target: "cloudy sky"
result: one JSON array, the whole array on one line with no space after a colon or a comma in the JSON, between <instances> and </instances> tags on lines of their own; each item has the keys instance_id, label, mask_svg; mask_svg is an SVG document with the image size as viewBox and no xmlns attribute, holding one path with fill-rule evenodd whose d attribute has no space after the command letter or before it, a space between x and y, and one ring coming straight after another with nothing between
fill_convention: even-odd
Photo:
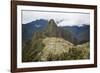
<instances>
[{"instance_id":1,"label":"cloudy sky","mask_svg":"<svg viewBox=\"0 0 100 73\"><path fill-rule=\"evenodd\" d=\"M82 26L84 24L90 24L90 14L86 13L81 13L67 12L54 12L40 11L22 11L22 23L24 24L37 20L42 19L51 20L49 19L54 19L58 26L75 26L73 25L78 26Z\"/></svg>"}]
</instances>

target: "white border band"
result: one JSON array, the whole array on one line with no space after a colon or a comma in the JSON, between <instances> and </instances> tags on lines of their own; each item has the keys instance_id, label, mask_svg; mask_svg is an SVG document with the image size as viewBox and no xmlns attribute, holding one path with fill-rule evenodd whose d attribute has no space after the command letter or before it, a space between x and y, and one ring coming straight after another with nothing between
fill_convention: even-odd
<instances>
[{"instance_id":1,"label":"white border band","mask_svg":"<svg viewBox=\"0 0 100 73\"><path fill-rule=\"evenodd\" d=\"M17 41L18 39L17 44L17 68L24 68L35 67L39 67L54 66L69 65L75 65L90 64L94 64L94 10L90 9L82 9L68 8L64 8L50 7L46 7L32 6L26 6L18 5L17 8ZM21 16L21 10L38 10L53 11L57 11L72 12L81 12L90 13L90 59L88 60L78 60L64 61L59 61L45 62L32 62L28 63L30 62L26 63L22 63L22 59L21 61L22 57L22 40L21 42L22 38L22 31Z\"/></svg>"}]
</instances>

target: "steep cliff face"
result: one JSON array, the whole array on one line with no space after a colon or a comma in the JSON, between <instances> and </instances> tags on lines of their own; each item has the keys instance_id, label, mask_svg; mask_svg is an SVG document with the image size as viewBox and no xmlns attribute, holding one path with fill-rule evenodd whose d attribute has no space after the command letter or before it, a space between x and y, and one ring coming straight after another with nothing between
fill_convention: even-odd
<instances>
[{"instance_id":1,"label":"steep cliff face","mask_svg":"<svg viewBox=\"0 0 100 73\"><path fill-rule=\"evenodd\" d=\"M44 32L46 36L51 37L56 37L58 33L57 31L58 29L57 25L53 19L52 19L48 21L48 23L47 27L46 27Z\"/></svg>"}]
</instances>

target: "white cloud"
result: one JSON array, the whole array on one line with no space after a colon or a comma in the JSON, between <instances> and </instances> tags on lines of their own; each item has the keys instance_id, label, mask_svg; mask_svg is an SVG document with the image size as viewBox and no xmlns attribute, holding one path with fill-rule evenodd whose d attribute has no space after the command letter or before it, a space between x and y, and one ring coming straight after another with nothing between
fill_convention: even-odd
<instances>
[{"instance_id":1,"label":"white cloud","mask_svg":"<svg viewBox=\"0 0 100 73\"><path fill-rule=\"evenodd\" d=\"M46 12L32 11L22 11L22 23L24 24L28 23L32 21L34 21L38 19L44 19L48 20L53 19L57 22L59 23L56 25L61 26L72 26L76 25L81 26L83 24L90 24L90 14L82 13L73 13L69 12L71 13L63 12Z\"/></svg>"}]
</instances>

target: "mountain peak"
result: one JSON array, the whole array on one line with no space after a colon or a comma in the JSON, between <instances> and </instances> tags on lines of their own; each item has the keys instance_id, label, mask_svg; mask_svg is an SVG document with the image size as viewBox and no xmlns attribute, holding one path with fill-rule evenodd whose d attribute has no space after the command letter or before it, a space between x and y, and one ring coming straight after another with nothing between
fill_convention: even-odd
<instances>
[{"instance_id":1,"label":"mountain peak","mask_svg":"<svg viewBox=\"0 0 100 73\"><path fill-rule=\"evenodd\" d=\"M54 19L50 19L49 22L55 22Z\"/></svg>"},{"instance_id":2,"label":"mountain peak","mask_svg":"<svg viewBox=\"0 0 100 73\"><path fill-rule=\"evenodd\" d=\"M45 30L46 35L50 37L51 36L56 36L57 35L57 31L58 29L57 25L53 19L50 19L48 22L47 28Z\"/></svg>"},{"instance_id":3,"label":"mountain peak","mask_svg":"<svg viewBox=\"0 0 100 73\"><path fill-rule=\"evenodd\" d=\"M55 26L57 27L57 25L55 21L53 20L55 19L51 19L48 21L48 25Z\"/></svg>"},{"instance_id":4,"label":"mountain peak","mask_svg":"<svg viewBox=\"0 0 100 73\"><path fill-rule=\"evenodd\" d=\"M55 19L50 19L48 22L48 27L54 28L52 27L57 27L57 25L55 21L53 20Z\"/></svg>"}]
</instances>

